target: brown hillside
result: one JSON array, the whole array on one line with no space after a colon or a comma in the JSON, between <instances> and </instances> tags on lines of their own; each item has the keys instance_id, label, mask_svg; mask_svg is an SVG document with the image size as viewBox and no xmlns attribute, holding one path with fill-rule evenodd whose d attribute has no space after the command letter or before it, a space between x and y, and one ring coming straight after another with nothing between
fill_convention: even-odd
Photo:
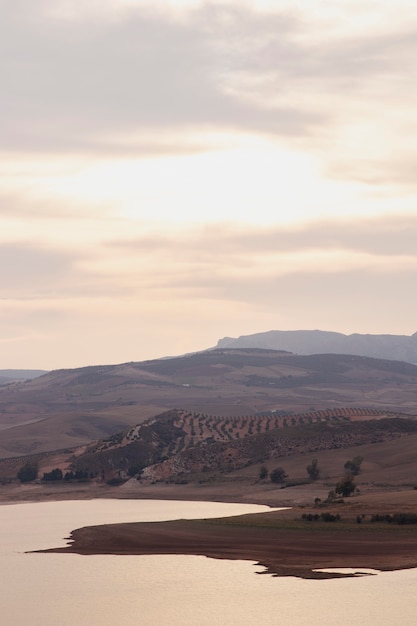
<instances>
[{"instance_id":1,"label":"brown hillside","mask_svg":"<svg viewBox=\"0 0 417 626\"><path fill-rule=\"evenodd\" d=\"M416 393L417 367L407 363L346 355L320 355L300 356L278 351L251 349L239 350L225 349L205 352L177 358L51 372L36 379L0 388L0 457L35 453L59 448L72 447L127 429L158 413L173 407L185 407L189 412L233 418L267 413L283 421L285 414L318 413L330 406L344 410L356 407L394 413L417 413L417 398ZM239 422L242 434L249 432L250 424ZM208 421L216 439L219 426ZM193 438L206 436L197 430ZM261 433L267 424L267 420L259 426ZM223 435L227 438L228 427L224 425Z\"/></svg>"}]
</instances>

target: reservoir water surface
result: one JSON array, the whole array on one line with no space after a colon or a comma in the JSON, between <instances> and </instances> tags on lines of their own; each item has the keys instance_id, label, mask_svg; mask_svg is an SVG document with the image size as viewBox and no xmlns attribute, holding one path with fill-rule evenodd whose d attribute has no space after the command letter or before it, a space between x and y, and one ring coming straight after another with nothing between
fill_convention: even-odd
<instances>
[{"instance_id":1,"label":"reservoir water surface","mask_svg":"<svg viewBox=\"0 0 417 626\"><path fill-rule=\"evenodd\" d=\"M161 521L170 519L215 517L265 511L268 507L236 504L142 500L92 500L0 505L1 623L13 626L166 626L218 626L245 625L313 626L331 623L347 626L355 623L370 626L391 626L399 622L404 626L414 626L417 622L417 569L353 578L325 580L305 580L258 575L264 569L250 562L217 560L198 556L83 556L71 554L28 554L24 551L63 546L70 531L86 525L138 521Z\"/></svg>"}]
</instances>

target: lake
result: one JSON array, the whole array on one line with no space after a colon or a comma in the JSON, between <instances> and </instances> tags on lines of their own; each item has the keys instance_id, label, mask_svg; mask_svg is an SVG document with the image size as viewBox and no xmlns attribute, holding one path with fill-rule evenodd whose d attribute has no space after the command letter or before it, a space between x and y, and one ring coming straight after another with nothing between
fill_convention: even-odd
<instances>
[{"instance_id":1,"label":"lake","mask_svg":"<svg viewBox=\"0 0 417 626\"><path fill-rule=\"evenodd\" d=\"M356 624L387 626L399 623L403 626L414 626L417 622L417 569L385 573L357 578L322 580L306 580L258 575L264 569L250 562L217 560L198 556L85 556L70 554L25 554L25 551L63 546L70 531L86 525L138 521L161 521L170 519L214 517L266 511L267 507L253 505L145 500L92 500L0 505L0 530L2 541L0 564L2 574L1 595L1 624L13 626L172 626L244 626L248 625L311 626L327 623L336 623L341 626Z\"/></svg>"}]
</instances>

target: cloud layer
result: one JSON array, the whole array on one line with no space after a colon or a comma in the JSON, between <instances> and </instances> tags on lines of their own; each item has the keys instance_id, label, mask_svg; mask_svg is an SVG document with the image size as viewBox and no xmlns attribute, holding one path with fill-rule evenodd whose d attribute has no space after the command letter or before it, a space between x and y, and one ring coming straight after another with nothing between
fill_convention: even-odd
<instances>
[{"instance_id":1,"label":"cloud layer","mask_svg":"<svg viewBox=\"0 0 417 626\"><path fill-rule=\"evenodd\" d=\"M412 132L415 128L417 35L408 16L391 28L383 7L377 7L381 27L360 31L354 25L362 20L361 10L341 4L344 32L333 28L322 2L314 9L320 19L311 20L311 12L295 11L291 3L282 3L277 11L265 13L244 5L202 3L182 14L141 5L132 6L124 12L104 8L92 16L51 12L49 2L11 3L3 0L0 5L2 15L0 69L3 93L1 112L2 151L64 153L72 152L108 156L171 153L174 147L193 150L193 134L205 130L263 134L283 142L301 145L319 154L329 175L373 182L386 180L398 184L415 184L410 160L416 157Z\"/></svg>"},{"instance_id":2,"label":"cloud layer","mask_svg":"<svg viewBox=\"0 0 417 626\"><path fill-rule=\"evenodd\" d=\"M0 0L0 74L3 86L0 107L0 173L2 180L0 199L0 339L4 367L53 367L138 359L195 350L215 344L219 337L279 328L319 328L349 332L415 333L417 209L414 132L417 122L416 37L417 7L409 0L396 4L339 0L310 2L176 2L131 0L82 3L78 0Z\"/></svg>"},{"instance_id":3,"label":"cloud layer","mask_svg":"<svg viewBox=\"0 0 417 626\"><path fill-rule=\"evenodd\" d=\"M114 354L114 361L188 351L213 345L220 336L276 328L322 328L352 332L362 329L374 332L412 332L415 324L414 312L417 302L414 290L410 289L417 279L417 254L414 244L417 233L417 219L402 217L388 220L378 219L358 224L354 221L313 223L297 228L234 230L223 225L185 232L179 237L169 233L104 241L92 250L74 248L71 253L51 248L23 247L19 244L3 246L0 255L2 271L0 277L2 345L34 346L36 361L41 344L52 353L64 342L66 363L109 362L108 354ZM51 366L48 360L41 365Z\"/></svg>"}]
</instances>

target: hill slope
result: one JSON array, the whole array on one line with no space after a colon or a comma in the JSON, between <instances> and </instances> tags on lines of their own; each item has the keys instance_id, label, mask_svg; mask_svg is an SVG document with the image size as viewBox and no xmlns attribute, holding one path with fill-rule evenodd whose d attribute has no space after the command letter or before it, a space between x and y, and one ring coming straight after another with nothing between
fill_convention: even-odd
<instances>
[{"instance_id":1,"label":"hill slope","mask_svg":"<svg viewBox=\"0 0 417 626\"><path fill-rule=\"evenodd\" d=\"M164 413L128 431L90 445L87 449L73 459L73 467L111 479L115 476L137 473L144 470L141 476L152 480L168 480L173 481L206 472L222 473L240 469L256 464L302 454L328 450L341 449L391 441L399 438L417 434L417 422L415 418L376 410L356 409L329 409L324 411L285 416L251 416L231 418L205 415L175 410Z\"/></svg>"},{"instance_id":2,"label":"hill slope","mask_svg":"<svg viewBox=\"0 0 417 626\"><path fill-rule=\"evenodd\" d=\"M233 417L272 411L297 413L334 407L362 407L394 412L417 413L417 367L408 363L345 355L328 354L304 356L269 350L244 349L240 350L225 349L204 352L177 358L113 365L54 371L32 380L0 388L0 457L78 446L130 427L156 414L175 407L199 413Z\"/></svg>"}]
</instances>

